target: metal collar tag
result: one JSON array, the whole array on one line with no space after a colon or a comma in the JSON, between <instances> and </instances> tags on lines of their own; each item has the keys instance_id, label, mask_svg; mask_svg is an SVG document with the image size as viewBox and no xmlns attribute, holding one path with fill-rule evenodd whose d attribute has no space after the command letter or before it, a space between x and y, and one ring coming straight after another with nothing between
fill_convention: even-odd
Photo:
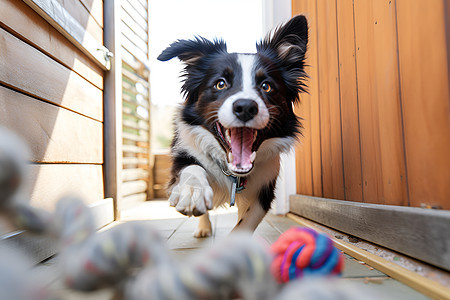
<instances>
[{"instance_id":1,"label":"metal collar tag","mask_svg":"<svg viewBox=\"0 0 450 300\"><path fill-rule=\"evenodd\" d=\"M236 193L239 193L243 191L246 187L247 182L246 178L239 177L231 174L232 173L227 172L222 168L221 168L224 175L225 175L231 179L232 185L231 183L230 200L230 206L234 206L235 205L235 201Z\"/></svg>"}]
</instances>

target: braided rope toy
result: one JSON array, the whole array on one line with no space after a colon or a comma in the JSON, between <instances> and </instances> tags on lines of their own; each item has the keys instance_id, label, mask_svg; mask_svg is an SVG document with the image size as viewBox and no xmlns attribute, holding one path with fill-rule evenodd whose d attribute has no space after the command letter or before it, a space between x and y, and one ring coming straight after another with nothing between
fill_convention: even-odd
<instances>
[{"instance_id":1,"label":"braided rope toy","mask_svg":"<svg viewBox=\"0 0 450 300\"><path fill-rule=\"evenodd\" d=\"M90 209L75 197L64 197L58 203L54 213L41 210L29 205L23 196L18 196L19 185L10 183L23 178L25 167L24 159L18 160L13 146L24 147L19 143L15 144L10 140L4 148L0 142L0 166L9 166L0 170L0 212L15 225L32 233L50 235L56 238L60 244L59 264L61 277L68 288L80 291L92 291L107 287L113 287L122 299L137 300L154 299L231 299L236 296L245 299L291 299L292 292L282 294L283 285L278 284L272 275L271 270L279 282L291 281L289 291L295 290L299 284L294 278L311 273L336 275L342 268L342 257L332 245L329 239L309 229L294 228L288 231L270 249L252 239L251 233L236 233L216 244L210 249L204 249L195 256L183 263L176 263L158 232L143 222L130 222L118 225L109 230L97 233L94 219ZM12 255L0 255L0 274L8 274L13 270L22 270L18 276L6 278L0 276L0 288L11 291L8 300L28 299L33 300L50 299L51 293L43 286L29 276L24 267L19 268L21 257L19 253ZM23 284L32 288L16 293L10 289ZM8 282L14 279L17 284L11 286ZM5 139L0 129L0 141Z\"/></svg>"},{"instance_id":2,"label":"braided rope toy","mask_svg":"<svg viewBox=\"0 0 450 300\"><path fill-rule=\"evenodd\" d=\"M317 275L321 276L332 275L339 275L343 269L344 262L344 258L338 249L334 247L331 239L325 234L317 232L309 228L293 227L282 234L276 242L271 247L271 251L274 256L271 266L272 273L279 283L286 282L307 275Z\"/></svg>"}]
</instances>

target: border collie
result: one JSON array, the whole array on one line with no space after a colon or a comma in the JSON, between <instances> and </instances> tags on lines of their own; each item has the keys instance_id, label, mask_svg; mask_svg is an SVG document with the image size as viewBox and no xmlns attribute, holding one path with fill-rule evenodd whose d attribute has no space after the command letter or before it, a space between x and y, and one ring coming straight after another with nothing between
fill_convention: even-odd
<instances>
[{"instance_id":1,"label":"border collie","mask_svg":"<svg viewBox=\"0 0 450 300\"><path fill-rule=\"evenodd\" d=\"M293 18L257 44L257 52L253 54L241 53L228 53L225 42L221 40L211 41L201 37L197 37L191 40L179 40L173 43L160 54L158 60L165 61L177 57L185 64L182 90L186 99L175 118L175 134L171 149L173 165L171 172L172 178L169 184L170 195L169 201L181 214L200 216L198 228L194 233L194 237L206 237L212 234L208 211L229 201L232 206L236 200L238 209L238 222L233 230L242 229L254 231L270 208L280 167L280 153L290 150L302 128L299 118L293 113L293 104L299 101L299 92L305 92L306 86L304 82L307 76L304 70L304 63L308 37L308 27L306 18L301 15Z\"/></svg>"}]
</instances>

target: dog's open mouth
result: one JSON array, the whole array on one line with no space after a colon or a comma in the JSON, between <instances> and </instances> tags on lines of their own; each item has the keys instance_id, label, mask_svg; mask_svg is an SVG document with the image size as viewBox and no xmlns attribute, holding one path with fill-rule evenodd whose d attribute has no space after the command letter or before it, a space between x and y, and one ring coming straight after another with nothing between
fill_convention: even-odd
<instances>
[{"instance_id":1,"label":"dog's open mouth","mask_svg":"<svg viewBox=\"0 0 450 300\"><path fill-rule=\"evenodd\" d=\"M255 141L257 140L258 130L252 128L246 127L225 128L217 121L216 126L219 136L227 151L228 169L238 175L243 175L247 174L252 170L256 155Z\"/></svg>"}]
</instances>

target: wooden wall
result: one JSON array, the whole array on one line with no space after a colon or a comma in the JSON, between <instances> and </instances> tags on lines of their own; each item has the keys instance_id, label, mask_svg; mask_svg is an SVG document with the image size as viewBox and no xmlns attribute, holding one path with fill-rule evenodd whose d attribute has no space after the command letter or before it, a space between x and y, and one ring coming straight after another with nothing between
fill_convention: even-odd
<instances>
[{"instance_id":1,"label":"wooden wall","mask_svg":"<svg viewBox=\"0 0 450 300\"><path fill-rule=\"evenodd\" d=\"M31 201L34 205L51 210L57 200L62 194L75 193L83 196L88 205L104 200L103 171L103 80L104 73L101 67L89 58L72 43L24 2L15 0L1 0L0 5L0 125L6 126L25 138L32 150L30 183ZM72 1L57 1L99 44L103 45L103 0L74 0Z\"/></svg>"},{"instance_id":2,"label":"wooden wall","mask_svg":"<svg viewBox=\"0 0 450 300\"><path fill-rule=\"evenodd\" d=\"M304 137L296 149L297 193L306 195L361 202L419 207L424 206L450 209L450 164L449 47L450 43L449 8L446 0L421 1L399 0L292 0L293 15L304 14L308 17L310 27L308 57L309 95L302 95L302 104L296 107L297 114L304 118Z\"/></svg>"}]
</instances>

